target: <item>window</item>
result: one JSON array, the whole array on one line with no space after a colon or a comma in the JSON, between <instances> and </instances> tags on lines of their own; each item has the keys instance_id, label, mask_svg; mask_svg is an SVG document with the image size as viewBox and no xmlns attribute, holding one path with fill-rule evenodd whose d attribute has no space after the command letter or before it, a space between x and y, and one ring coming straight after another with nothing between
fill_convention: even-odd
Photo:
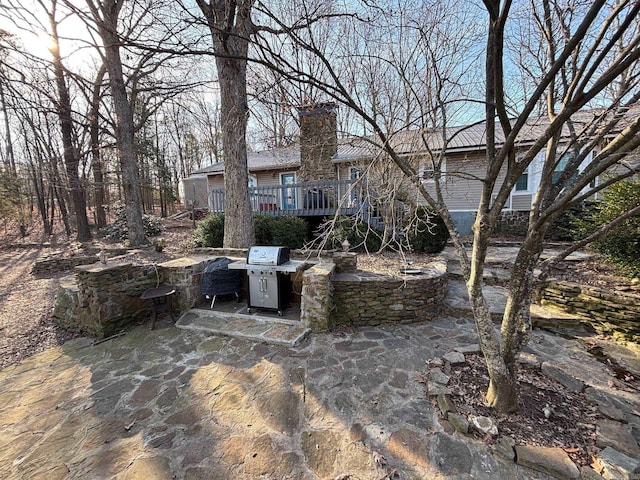
<instances>
[{"instance_id":1,"label":"window","mask_svg":"<svg viewBox=\"0 0 640 480\"><path fill-rule=\"evenodd\" d=\"M576 154L573 152L568 152L563 154L554 171L552 177L552 184L555 185L559 182L567 166L568 161ZM577 170L568 181L566 184L567 185L571 184L576 178L578 174Z\"/></svg>"},{"instance_id":2,"label":"window","mask_svg":"<svg viewBox=\"0 0 640 480\"><path fill-rule=\"evenodd\" d=\"M529 189L529 168L527 167L520 177L518 179L516 182L515 186L515 190L516 192L521 191L528 191Z\"/></svg>"},{"instance_id":3,"label":"window","mask_svg":"<svg viewBox=\"0 0 640 480\"><path fill-rule=\"evenodd\" d=\"M433 182L435 174L434 164L431 160L427 160L426 162L422 164L419 173L420 178L422 182ZM444 175L446 170L446 164L444 159L440 166L440 171L441 179Z\"/></svg>"},{"instance_id":4,"label":"window","mask_svg":"<svg viewBox=\"0 0 640 480\"><path fill-rule=\"evenodd\" d=\"M255 175L251 175L251 173L248 177L248 186L249 188L258 186L257 185L257 178Z\"/></svg>"}]
</instances>

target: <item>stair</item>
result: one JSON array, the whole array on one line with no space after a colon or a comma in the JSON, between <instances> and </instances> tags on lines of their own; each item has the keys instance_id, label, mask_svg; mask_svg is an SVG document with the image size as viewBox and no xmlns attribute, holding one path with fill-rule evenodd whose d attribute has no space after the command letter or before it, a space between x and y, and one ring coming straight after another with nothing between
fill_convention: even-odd
<instances>
[{"instance_id":1,"label":"stair","mask_svg":"<svg viewBox=\"0 0 640 480\"><path fill-rule=\"evenodd\" d=\"M232 313L201 309L196 308L188 311L181 316L176 323L177 327L181 329L210 333L212 334L289 347L295 347L301 344L312 330L302 325L300 321L269 317L256 314Z\"/></svg>"}]
</instances>

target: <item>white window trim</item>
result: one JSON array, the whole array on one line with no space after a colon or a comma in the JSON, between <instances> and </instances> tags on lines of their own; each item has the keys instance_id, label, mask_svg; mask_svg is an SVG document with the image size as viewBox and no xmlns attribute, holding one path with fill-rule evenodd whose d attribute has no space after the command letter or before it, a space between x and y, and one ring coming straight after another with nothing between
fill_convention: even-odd
<instances>
[{"instance_id":1,"label":"white window trim","mask_svg":"<svg viewBox=\"0 0 640 480\"><path fill-rule=\"evenodd\" d=\"M433 175L434 171L435 171L431 162L422 162L420 166L419 173L419 177L422 183L431 183L431 184L435 183L435 179ZM446 158L444 158L440 166L440 178L444 179L446 175ZM425 175L427 172L431 172L431 175L425 179ZM427 169L427 164L429 165Z\"/></svg>"},{"instance_id":2,"label":"white window trim","mask_svg":"<svg viewBox=\"0 0 640 480\"><path fill-rule=\"evenodd\" d=\"M502 209L503 211L510 210L511 210L511 206L512 198L511 200L512 195L510 195L507 199ZM497 194L495 194L491 196L491 204L492 206L495 202L496 197L497 199Z\"/></svg>"}]
</instances>

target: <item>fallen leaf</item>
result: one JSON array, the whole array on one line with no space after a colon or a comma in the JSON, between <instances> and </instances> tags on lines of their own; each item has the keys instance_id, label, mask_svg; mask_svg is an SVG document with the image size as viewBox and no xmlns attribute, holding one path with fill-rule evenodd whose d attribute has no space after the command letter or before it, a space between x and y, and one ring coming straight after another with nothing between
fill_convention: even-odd
<instances>
[{"instance_id":1,"label":"fallen leaf","mask_svg":"<svg viewBox=\"0 0 640 480\"><path fill-rule=\"evenodd\" d=\"M383 480L390 480L400 478L399 472L395 469L391 468L387 468L387 472Z\"/></svg>"},{"instance_id":2,"label":"fallen leaf","mask_svg":"<svg viewBox=\"0 0 640 480\"><path fill-rule=\"evenodd\" d=\"M373 451L372 455L374 462L378 468L384 468L387 464L387 462L384 456L378 452L377 451Z\"/></svg>"}]
</instances>

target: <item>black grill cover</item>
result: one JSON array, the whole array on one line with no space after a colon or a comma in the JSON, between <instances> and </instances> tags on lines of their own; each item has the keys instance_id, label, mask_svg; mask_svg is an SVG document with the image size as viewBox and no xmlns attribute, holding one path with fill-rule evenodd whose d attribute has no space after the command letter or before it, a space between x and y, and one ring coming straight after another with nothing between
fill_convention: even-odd
<instances>
[{"instance_id":1,"label":"black grill cover","mask_svg":"<svg viewBox=\"0 0 640 480\"><path fill-rule=\"evenodd\" d=\"M220 257L213 261L205 268L202 281L202 294L209 296L224 295L236 293L241 289L241 270L229 270L228 265L233 261L225 257Z\"/></svg>"}]
</instances>

